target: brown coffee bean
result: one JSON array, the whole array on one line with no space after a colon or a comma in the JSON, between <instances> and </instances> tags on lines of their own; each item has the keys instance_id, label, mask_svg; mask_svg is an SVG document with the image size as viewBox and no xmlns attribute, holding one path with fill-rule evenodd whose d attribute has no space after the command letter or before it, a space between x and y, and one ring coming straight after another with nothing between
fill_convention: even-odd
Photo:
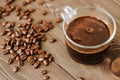
<instances>
[{"instance_id":1,"label":"brown coffee bean","mask_svg":"<svg viewBox=\"0 0 120 80\"><path fill-rule=\"evenodd\" d=\"M1 49L5 49L6 45L4 44L3 43L0 47Z\"/></svg>"},{"instance_id":2,"label":"brown coffee bean","mask_svg":"<svg viewBox=\"0 0 120 80\"><path fill-rule=\"evenodd\" d=\"M10 22L8 22L5 26L6 28L10 28L11 26Z\"/></svg>"},{"instance_id":3,"label":"brown coffee bean","mask_svg":"<svg viewBox=\"0 0 120 80\"><path fill-rule=\"evenodd\" d=\"M42 30L45 32L49 31L49 27L48 26L44 26L43 28L42 26Z\"/></svg>"},{"instance_id":4,"label":"brown coffee bean","mask_svg":"<svg viewBox=\"0 0 120 80\"><path fill-rule=\"evenodd\" d=\"M59 17L56 19L56 23L58 23L62 22L62 18L60 17Z\"/></svg>"},{"instance_id":5,"label":"brown coffee bean","mask_svg":"<svg viewBox=\"0 0 120 80\"><path fill-rule=\"evenodd\" d=\"M57 40L55 38L51 38L49 42L52 43L56 42Z\"/></svg>"},{"instance_id":6,"label":"brown coffee bean","mask_svg":"<svg viewBox=\"0 0 120 80\"><path fill-rule=\"evenodd\" d=\"M32 60L33 59L35 58L32 56L28 56L27 59L28 62Z\"/></svg>"},{"instance_id":7,"label":"brown coffee bean","mask_svg":"<svg viewBox=\"0 0 120 80\"><path fill-rule=\"evenodd\" d=\"M2 32L0 34L2 36L6 34L6 30L2 30Z\"/></svg>"},{"instance_id":8,"label":"brown coffee bean","mask_svg":"<svg viewBox=\"0 0 120 80\"><path fill-rule=\"evenodd\" d=\"M40 18L38 21L39 24L42 24L43 22L42 18L41 20Z\"/></svg>"},{"instance_id":9,"label":"brown coffee bean","mask_svg":"<svg viewBox=\"0 0 120 80\"><path fill-rule=\"evenodd\" d=\"M45 50L38 50L38 53L41 54L45 54L46 53Z\"/></svg>"},{"instance_id":10,"label":"brown coffee bean","mask_svg":"<svg viewBox=\"0 0 120 80\"><path fill-rule=\"evenodd\" d=\"M8 34L6 35L11 36L13 32L11 31L10 31L6 33Z\"/></svg>"},{"instance_id":11,"label":"brown coffee bean","mask_svg":"<svg viewBox=\"0 0 120 80\"><path fill-rule=\"evenodd\" d=\"M18 60L17 62L18 66L23 66L23 61L22 60Z\"/></svg>"},{"instance_id":12,"label":"brown coffee bean","mask_svg":"<svg viewBox=\"0 0 120 80\"><path fill-rule=\"evenodd\" d=\"M49 80L51 78L48 76L44 76L44 80Z\"/></svg>"},{"instance_id":13,"label":"brown coffee bean","mask_svg":"<svg viewBox=\"0 0 120 80\"><path fill-rule=\"evenodd\" d=\"M6 50L10 50L11 48L12 47L8 45L7 47L6 45Z\"/></svg>"},{"instance_id":14,"label":"brown coffee bean","mask_svg":"<svg viewBox=\"0 0 120 80\"><path fill-rule=\"evenodd\" d=\"M20 56L18 56L14 59L17 61L20 60Z\"/></svg>"},{"instance_id":15,"label":"brown coffee bean","mask_svg":"<svg viewBox=\"0 0 120 80\"><path fill-rule=\"evenodd\" d=\"M38 68L40 64L40 62L38 61L36 62L35 62L33 66L34 68Z\"/></svg>"},{"instance_id":16,"label":"brown coffee bean","mask_svg":"<svg viewBox=\"0 0 120 80\"><path fill-rule=\"evenodd\" d=\"M8 63L11 64L13 63L13 59L12 58L8 58Z\"/></svg>"},{"instance_id":17,"label":"brown coffee bean","mask_svg":"<svg viewBox=\"0 0 120 80\"><path fill-rule=\"evenodd\" d=\"M51 23L50 25L49 23L49 29L53 29L54 27L55 26Z\"/></svg>"},{"instance_id":18,"label":"brown coffee bean","mask_svg":"<svg viewBox=\"0 0 120 80\"><path fill-rule=\"evenodd\" d=\"M20 56L21 61L22 60L26 60L27 59L27 55L23 54L21 55Z\"/></svg>"},{"instance_id":19,"label":"brown coffee bean","mask_svg":"<svg viewBox=\"0 0 120 80\"><path fill-rule=\"evenodd\" d=\"M39 47L39 45L35 44L37 45L33 45L32 48L33 49L38 49Z\"/></svg>"},{"instance_id":20,"label":"brown coffee bean","mask_svg":"<svg viewBox=\"0 0 120 80\"><path fill-rule=\"evenodd\" d=\"M29 61L31 65L34 65L35 62L37 62L33 59L32 59Z\"/></svg>"},{"instance_id":21,"label":"brown coffee bean","mask_svg":"<svg viewBox=\"0 0 120 80\"><path fill-rule=\"evenodd\" d=\"M13 69L14 72L18 72L19 68L20 67L14 66Z\"/></svg>"},{"instance_id":22,"label":"brown coffee bean","mask_svg":"<svg viewBox=\"0 0 120 80\"><path fill-rule=\"evenodd\" d=\"M47 15L48 12L46 10L42 10L42 15Z\"/></svg>"},{"instance_id":23,"label":"brown coffee bean","mask_svg":"<svg viewBox=\"0 0 120 80\"><path fill-rule=\"evenodd\" d=\"M25 2L24 0L22 3L23 6L26 6L27 4L26 0Z\"/></svg>"},{"instance_id":24,"label":"brown coffee bean","mask_svg":"<svg viewBox=\"0 0 120 80\"><path fill-rule=\"evenodd\" d=\"M47 70L43 70L41 71L42 75L44 75L48 73L48 71Z\"/></svg>"},{"instance_id":25,"label":"brown coffee bean","mask_svg":"<svg viewBox=\"0 0 120 80\"><path fill-rule=\"evenodd\" d=\"M12 53L12 58L14 59L19 55L17 53Z\"/></svg>"},{"instance_id":26,"label":"brown coffee bean","mask_svg":"<svg viewBox=\"0 0 120 80\"><path fill-rule=\"evenodd\" d=\"M14 47L14 51L16 51L20 48L17 46L16 46Z\"/></svg>"},{"instance_id":27,"label":"brown coffee bean","mask_svg":"<svg viewBox=\"0 0 120 80\"><path fill-rule=\"evenodd\" d=\"M47 39L47 38L44 34L41 39L41 40L45 42Z\"/></svg>"},{"instance_id":28,"label":"brown coffee bean","mask_svg":"<svg viewBox=\"0 0 120 80\"><path fill-rule=\"evenodd\" d=\"M3 26L7 26L5 25L9 22L7 21L3 21L2 24Z\"/></svg>"},{"instance_id":29,"label":"brown coffee bean","mask_svg":"<svg viewBox=\"0 0 120 80\"><path fill-rule=\"evenodd\" d=\"M117 76L120 77L120 57L119 57L113 61L111 67L112 72Z\"/></svg>"},{"instance_id":30,"label":"brown coffee bean","mask_svg":"<svg viewBox=\"0 0 120 80\"><path fill-rule=\"evenodd\" d=\"M49 65L49 61L45 59L43 62L44 65L47 66Z\"/></svg>"},{"instance_id":31,"label":"brown coffee bean","mask_svg":"<svg viewBox=\"0 0 120 80\"><path fill-rule=\"evenodd\" d=\"M51 55L48 60L50 62L54 60L54 59Z\"/></svg>"},{"instance_id":32,"label":"brown coffee bean","mask_svg":"<svg viewBox=\"0 0 120 80\"><path fill-rule=\"evenodd\" d=\"M37 0L40 5L43 5L45 3L44 0Z\"/></svg>"},{"instance_id":33,"label":"brown coffee bean","mask_svg":"<svg viewBox=\"0 0 120 80\"><path fill-rule=\"evenodd\" d=\"M5 55L10 53L9 52L8 50L3 50L3 54Z\"/></svg>"},{"instance_id":34,"label":"brown coffee bean","mask_svg":"<svg viewBox=\"0 0 120 80\"><path fill-rule=\"evenodd\" d=\"M86 80L82 77L80 77L79 80Z\"/></svg>"},{"instance_id":35,"label":"brown coffee bean","mask_svg":"<svg viewBox=\"0 0 120 80\"><path fill-rule=\"evenodd\" d=\"M14 50L12 49L8 51L11 53L14 53Z\"/></svg>"},{"instance_id":36,"label":"brown coffee bean","mask_svg":"<svg viewBox=\"0 0 120 80\"><path fill-rule=\"evenodd\" d=\"M46 55L43 57L48 58L52 55L50 54L44 54Z\"/></svg>"},{"instance_id":37,"label":"brown coffee bean","mask_svg":"<svg viewBox=\"0 0 120 80\"><path fill-rule=\"evenodd\" d=\"M29 10L30 12L34 12L36 10L34 8L30 8Z\"/></svg>"},{"instance_id":38,"label":"brown coffee bean","mask_svg":"<svg viewBox=\"0 0 120 80\"><path fill-rule=\"evenodd\" d=\"M44 59L44 55L43 57L39 57L39 59L38 59L40 62L44 61L45 57Z\"/></svg>"}]
</instances>

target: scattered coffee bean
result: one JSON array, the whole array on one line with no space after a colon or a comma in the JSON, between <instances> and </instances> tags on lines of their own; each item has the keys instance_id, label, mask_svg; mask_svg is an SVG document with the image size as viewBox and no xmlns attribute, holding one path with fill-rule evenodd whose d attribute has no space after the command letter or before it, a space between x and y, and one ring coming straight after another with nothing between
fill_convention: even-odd
<instances>
[{"instance_id":1,"label":"scattered coffee bean","mask_svg":"<svg viewBox=\"0 0 120 80\"><path fill-rule=\"evenodd\" d=\"M20 67L14 66L13 68L13 72L18 72L19 68Z\"/></svg>"},{"instance_id":2,"label":"scattered coffee bean","mask_svg":"<svg viewBox=\"0 0 120 80\"><path fill-rule=\"evenodd\" d=\"M48 71L47 70L43 70L41 71L42 75L44 75L48 73Z\"/></svg>"},{"instance_id":3,"label":"scattered coffee bean","mask_svg":"<svg viewBox=\"0 0 120 80\"><path fill-rule=\"evenodd\" d=\"M57 40L55 38L51 38L49 42L52 43L56 42Z\"/></svg>"},{"instance_id":4,"label":"scattered coffee bean","mask_svg":"<svg viewBox=\"0 0 120 80\"><path fill-rule=\"evenodd\" d=\"M116 59L112 62L111 68L112 72L117 76L120 77L120 57Z\"/></svg>"},{"instance_id":5,"label":"scattered coffee bean","mask_svg":"<svg viewBox=\"0 0 120 80\"><path fill-rule=\"evenodd\" d=\"M47 66L49 65L49 62L46 58L43 62L44 65Z\"/></svg>"},{"instance_id":6,"label":"scattered coffee bean","mask_svg":"<svg viewBox=\"0 0 120 80\"><path fill-rule=\"evenodd\" d=\"M18 60L17 62L18 66L23 66L23 61L22 60Z\"/></svg>"},{"instance_id":7,"label":"scattered coffee bean","mask_svg":"<svg viewBox=\"0 0 120 80\"><path fill-rule=\"evenodd\" d=\"M86 80L82 77L80 77L79 80Z\"/></svg>"},{"instance_id":8,"label":"scattered coffee bean","mask_svg":"<svg viewBox=\"0 0 120 80\"><path fill-rule=\"evenodd\" d=\"M40 18L38 21L39 24L42 24L43 22L42 18L41 20Z\"/></svg>"},{"instance_id":9,"label":"scattered coffee bean","mask_svg":"<svg viewBox=\"0 0 120 80\"><path fill-rule=\"evenodd\" d=\"M38 61L36 62L35 62L33 66L35 67L33 68L38 68L40 64L40 62Z\"/></svg>"},{"instance_id":10,"label":"scattered coffee bean","mask_svg":"<svg viewBox=\"0 0 120 80\"><path fill-rule=\"evenodd\" d=\"M47 15L48 12L46 10L42 10L42 15Z\"/></svg>"},{"instance_id":11,"label":"scattered coffee bean","mask_svg":"<svg viewBox=\"0 0 120 80\"><path fill-rule=\"evenodd\" d=\"M60 17L59 17L56 19L56 23L58 23L62 22L62 18Z\"/></svg>"},{"instance_id":12,"label":"scattered coffee bean","mask_svg":"<svg viewBox=\"0 0 120 80\"><path fill-rule=\"evenodd\" d=\"M44 76L44 80L49 80L51 78L48 76Z\"/></svg>"},{"instance_id":13,"label":"scattered coffee bean","mask_svg":"<svg viewBox=\"0 0 120 80\"><path fill-rule=\"evenodd\" d=\"M13 60L12 58L8 58L8 63L11 64L12 64Z\"/></svg>"},{"instance_id":14,"label":"scattered coffee bean","mask_svg":"<svg viewBox=\"0 0 120 80\"><path fill-rule=\"evenodd\" d=\"M45 3L44 0L37 0L40 5L43 5Z\"/></svg>"}]
</instances>

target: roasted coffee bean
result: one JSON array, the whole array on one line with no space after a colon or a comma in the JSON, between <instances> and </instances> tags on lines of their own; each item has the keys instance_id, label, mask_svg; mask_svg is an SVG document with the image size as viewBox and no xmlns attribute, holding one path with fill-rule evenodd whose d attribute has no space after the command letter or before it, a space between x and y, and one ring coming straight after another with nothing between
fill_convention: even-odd
<instances>
[{"instance_id":1,"label":"roasted coffee bean","mask_svg":"<svg viewBox=\"0 0 120 80\"><path fill-rule=\"evenodd\" d=\"M13 63L13 59L12 58L8 58L8 63L11 64Z\"/></svg>"},{"instance_id":2,"label":"roasted coffee bean","mask_svg":"<svg viewBox=\"0 0 120 80\"><path fill-rule=\"evenodd\" d=\"M5 49L6 45L7 44L2 44L0 47L1 49Z\"/></svg>"},{"instance_id":3,"label":"roasted coffee bean","mask_svg":"<svg viewBox=\"0 0 120 80\"><path fill-rule=\"evenodd\" d=\"M41 40L45 42L47 39L47 38L44 34L41 39Z\"/></svg>"},{"instance_id":4,"label":"roasted coffee bean","mask_svg":"<svg viewBox=\"0 0 120 80\"><path fill-rule=\"evenodd\" d=\"M112 71L116 76L120 77L120 57L116 58L116 59L112 61L111 68Z\"/></svg>"},{"instance_id":5,"label":"roasted coffee bean","mask_svg":"<svg viewBox=\"0 0 120 80\"><path fill-rule=\"evenodd\" d=\"M21 61L22 60L26 60L27 59L27 55L23 54L21 55L20 56Z\"/></svg>"},{"instance_id":6,"label":"roasted coffee bean","mask_svg":"<svg viewBox=\"0 0 120 80\"><path fill-rule=\"evenodd\" d=\"M52 55L50 54L44 54L46 55L43 57L48 58Z\"/></svg>"},{"instance_id":7,"label":"roasted coffee bean","mask_svg":"<svg viewBox=\"0 0 120 80\"><path fill-rule=\"evenodd\" d=\"M3 26L7 26L5 25L9 22L7 21L3 21L2 24Z\"/></svg>"},{"instance_id":8,"label":"roasted coffee bean","mask_svg":"<svg viewBox=\"0 0 120 80\"><path fill-rule=\"evenodd\" d=\"M24 0L22 3L23 6L26 6L27 4L26 0L25 2Z\"/></svg>"},{"instance_id":9,"label":"roasted coffee bean","mask_svg":"<svg viewBox=\"0 0 120 80\"><path fill-rule=\"evenodd\" d=\"M51 38L49 42L52 43L56 42L57 40L55 38Z\"/></svg>"},{"instance_id":10,"label":"roasted coffee bean","mask_svg":"<svg viewBox=\"0 0 120 80\"><path fill-rule=\"evenodd\" d=\"M50 25L49 23L49 29L53 29L54 27L55 26L51 23Z\"/></svg>"},{"instance_id":11,"label":"roasted coffee bean","mask_svg":"<svg viewBox=\"0 0 120 80\"><path fill-rule=\"evenodd\" d=\"M6 45L6 50L10 50L11 48L12 47L8 45L7 47Z\"/></svg>"},{"instance_id":12,"label":"roasted coffee bean","mask_svg":"<svg viewBox=\"0 0 120 80\"><path fill-rule=\"evenodd\" d=\"M14 53L14 50L12 49L8 51L11 53Z\"/></svg>"},{"instance_id":13,"label":"roasted coffee bean","mask_svg":"<svg viewBox=\"0 0 120 80\"><path fill-rule=\"evenodd\" d=\"M44 65L47 66L49 65L49 62L46 58L43 62Z\"/></svg>"},{"instance_id":14,"label":"roasted coffee bean","mask_svg":"<svg viewBox=\"0 0 120 80\"><path fill-rule=\"evenodd\" d=\"M27 59L28 62L32 60L33 59L35 58L32 56L28 56Z\"/></svg>"},{"instance_id":15,"label":"roasted coffee bean","mask_svg":"<svg viewBox=\"0 0 120 80\"><path fill-rule=\"evenodd\" d=\"M53 61L54 59L51 55L48 59L49 62Z\"/></svg>"},{"instance_id":16,"label":"roasted coffee bean","mask_svg":"<svg viewBox=\"0 0 120 80\"><path fill-rule=\"evenodd\" d=\"M23 66L23 61L22 60L18 60L17 62L18 66Z\"/></svg>"},{"instance_id":17,"label":"roasted coffee bean","mask_svg":"<svg viewBox=\"0 0 120 80\"><path fill-rule=\"evenodd\" d=\"M14 51L16 51L20 48L17 46L16 46L14 47Z\"/></svg>"},{"instance_id":18,"label":"roasted coffee bean","mask_svg":"<svg viewBox=\"0 0 120 80\"><path fill-rule=\"evenodd\" d=\"M12 58L14 59L19 55L17 53L12 53Z\"/></svg>"},{"instance_id":19,"label":"roasted coffee bean","mask_svg":"<svg viewBox=\"0 0 120 80\"><path fill-rule=\"evenodd\" d=\"M45 58L43 57L39 57L39 59L37 59L41 62L44 61Z\"/></svg>"},{"instance_id":20,"label":"roasted coffee bean","mask_svg":"<svg viewBox=\"0 0 120 80\"><path fill-rule=\"evenodd\" d=\"M44 0L37 0L40 5L43 5L45 3Z\"/></svg>"},{"instance_id":21,"label":"roasted coffee bean","mask_svg":"<svg viewBox=\"0 0 120 80\"><path fill-rule=\"evenodd\" d=\"M34 65L35 62L37 62L33 59L32 59L29 61L31 65Z\"/></svg>"},{"instance_id":22,"label":"roasted coffee bean","mask_svg":"<svg viewBox=\"0 0 120 80\"><path fill-rule=\"evenodd\" d=\"M10 22L8 22L5 26L6 28L10 28L11 26Z\"/></svg>"},{"instance_id":23,"label":"roasted coffee bean","mask_svg":"<svg viewBox=\"0 0 120 80\"><path fill-rule=\"evenodd\" d=\"M39 45L35 44L37 45L33 45L32 48L33 49L38 49L39 47Z\"/></svg>"},{"instance_id":24,"label":"roasted coffee bean","mask_svg":"<svg viewBox=\"0 0 120 80\"><path fill-rule=\"evenodd\" d=\"M45 50L38 50L38 53L41 54L45 54L46 53Z\"/></svg>"},{"instance_id":25,"label":"roasted coffee bean","mask_svg":"<svg viewBox=\"0 0 120 80\"><path fill-rule=\"evenodd\" d=\"M62 22L62 18L61 17L57 17L59 18L56 18L56 23L58 23Z\"/></svg>"},{"instance_id":26,"label":"roasted coffee bean","mask_svg":"<svg viewBox=\"0 0 120 80\"><path fill-rule=\"evenodd\" d=\"M44 80L49 80L51 78L48 76L44 76Z\"/></svg>"},{"instance_id":27,"label":"roasted coffee bean","mask_svg":"<svg viewBox=\"0 0 120 80\"><path fill-rule=\"evenodd\" d=\"M6 33L8 34L6 35L11 36L13 32L11 31L10 31Z\"/></svg>"},{"instance_id":28,"label":"roasted coffee bean","mask_svg":"<svg viewBox=\"0 0 120 80\"><path fill-rule=\"evenodd\" d=\"M48 12L46 10L42 10L42 15L47 15Z\"/></svg>"},{"instance_id":29,"label":"roasted coffee bean","mask_svg":"<svg viewBox=\"0 0 120 80\"><path fill-rule=\"evenodd\" d=\"M40 64L40 62L38 61L36 62L35 62L33 66L34 68L38 68Z\"/></svg>"},{"instance_id":30,"label":"roasted coffee bean","mask_svg":"<svg viewBox=\"0 0 120 80\"><path fill-rule=\"evenodd\" d=\"M40 18L38 21L39 24L42 24L43 22L42 18L41 20Z\"/></svg>"},{"instance_id":31,"label":"roasted coffee bean","mask_svg":"<svg viewBox=\"0 0 120 80\"><path fill-rule=\"evenodd\" d=\"M6 34L6 30L2 30L2 32L0 34L2 36Z\"/></svg>"},{"instance_id":32,"label":"roasted coffee bean","mask_svg":"<svg viewBox=\"0 0 120 80\"><path fill-rule=\"evenodd\" d=\"M19 68L20 67L14 66L13 69L14 72L18 72Z\"/></svg>"},{"instance_id":33,"label":"roasted coffee bean","mask_svg":"<svg viewBox=\"0 0 120 80\"><path fill-rule=\"evenodd\" d=\"M20 56L18 56L14 59L17 61L20 60Z\"/></svg>"},{"instance_id":34,"label":"roasted coffee bean","mask_svg":"<svg viewBox=\"0 0 120 80\"><path fill-rule=\"evenodd\" d=\"M3 50L3 54L5 55L10 53L9 52L8 50Z\"/></svg>"},{"instance_id":35,"label":"roasted coffee bean","mask_svg":"<svg viewBox=\"0 0 120 80\"><path fill-rule=\"evenodd\" d=\"M48 71L47 70L43 70L41 71L42 75L44 75L48 73Z\"/></svg>"},{"instance_id":36,"label":"roasted coffee bean","mask_svg":"<svg viewBox=\"0 0 120 80\"><path fill-rule=\"evenodd\" d=\"M82 77L80 77L79 80L86 80Z\"/></svg>"}]
</instances>

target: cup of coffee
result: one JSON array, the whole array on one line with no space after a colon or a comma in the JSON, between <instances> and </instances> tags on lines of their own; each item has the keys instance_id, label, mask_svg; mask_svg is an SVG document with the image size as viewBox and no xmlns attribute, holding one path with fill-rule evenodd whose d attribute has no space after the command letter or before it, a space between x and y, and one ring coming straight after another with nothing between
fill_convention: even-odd
<instances>
[{"instance_id":1,"label":"cup of coffee","mask_svg":"<svg viewBox=\"0 0 120 80\"><path fill-rule=\"evenodd\" d=\"M103 56L105 53L107 49L107 48L113 39L115 35L116 31L116 24L114 19L110 13L109 13L105 10L99 7L92 6L88 6L80 7L73 9L69 6L65 6L67 7L64 7L62 13L61 11L61 15L64 21L63 22L63 31L65 36L65 40L68 51L70 55L75 61L87 64L94 64L102 61L103 60Z\"/></svg>"}]
</instances>

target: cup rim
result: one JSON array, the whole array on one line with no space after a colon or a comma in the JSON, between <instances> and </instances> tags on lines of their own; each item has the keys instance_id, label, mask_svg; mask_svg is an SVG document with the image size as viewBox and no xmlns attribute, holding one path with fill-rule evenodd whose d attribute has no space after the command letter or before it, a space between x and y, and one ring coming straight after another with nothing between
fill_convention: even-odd
<instances>
[{"instance_id":1,"label":"cup rim","mask_svg":"<svg viewBox=\"0 0 120 80\"><path fill-rule=\"evenodd\" d=\"M63 22L63 31L65 36L68 40L69 41L76 46L79 47L87 49L92 49L99 48L107 44L112 41L116 33L116 24L115 20L111 14L104 9L99 7L100 8L93 6L82 6L84 7L79 7L74 9L74 10L78 10L80 8L94 8L103 12L108 15L111 19L113 23L113 31L112 35L108 38L109 39L104 42L100 44L93 46L87 46L79 44L75 42L70 38L69 37L66 32L65 29L64 25L65 23L65 19Z\"/></svg>"}]
</instances>

